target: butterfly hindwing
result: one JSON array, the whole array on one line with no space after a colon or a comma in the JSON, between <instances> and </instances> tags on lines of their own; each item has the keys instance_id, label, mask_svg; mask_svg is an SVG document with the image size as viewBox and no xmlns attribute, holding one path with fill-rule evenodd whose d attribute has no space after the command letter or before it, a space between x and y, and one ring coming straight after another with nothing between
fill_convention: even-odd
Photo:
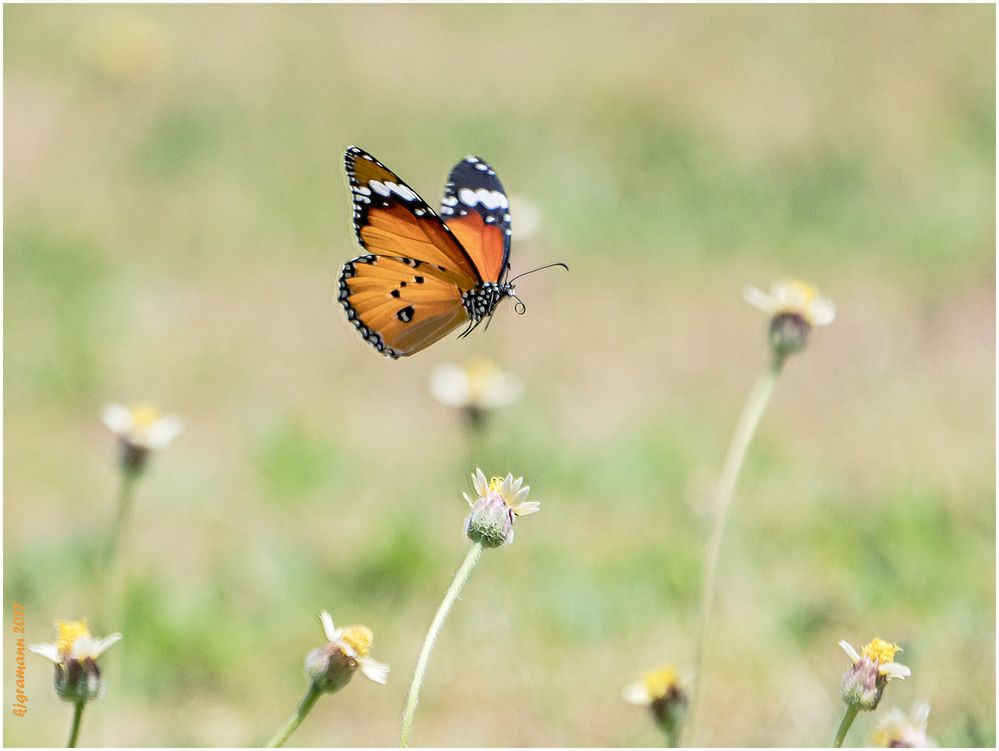
<instances>
[{"instance_id":1,"label":"butterfly hindwing","mask_svg":"<svg viewBox=\"0 0 999 751\"><path fill-rule=\"evenodd\" d=\"M468 156L452 169L446 184L441 206L441 214L475 265L483 280L497 282L507 269L511 235L509 203L502 185L491 166L477 156Z\"/></svg>"},{"instance_id":2,"label":"butterfly hindwing","mask_svg":"<svg viewBox=\"0 0 999 751\"><path fill-rule=\"evenodd\" d=\"M346 310L348 319L358 330L362 337L382 353L394 358L410 355L432 344L468 320L462 300L462 291L451 276L436 268L408 258L368 255L347 262L340 278L340 301Z\"/></svg>"}]
</instances>

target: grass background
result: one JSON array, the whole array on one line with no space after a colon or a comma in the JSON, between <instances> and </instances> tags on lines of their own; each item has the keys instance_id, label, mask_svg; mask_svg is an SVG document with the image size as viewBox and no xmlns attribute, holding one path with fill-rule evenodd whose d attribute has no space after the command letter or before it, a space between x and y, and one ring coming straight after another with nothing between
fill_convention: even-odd
<instances>
[{"instance_id":1,"label":"grass background","mask_svg":"<svg viewBox=\"0 0 999 751\"><path fill-rule=\"evenodd\" d=\"M464 551L461 492L473 467L525 475L544 511L519 523L515 546L486 554L446 626L431 664L413 738L418 745L655 745L659 738L645 714L619 700L622 685L661 661L690 667L707 499L744 397L766 361L764 317L740 301L740 288L791 274L814 282L837 303L840 317L789 364L746 463L720 563L719 598L704 673L705 720L695 739L704 744L827 745L842 712L837 689L847 662L836 641L898 640L913 678L890 686L883 707L931 701L930 733L943 745L995 745L995 9L990 6L836 7L456 6L4 7L4 411L4 690L12 702L11 601L26 604L29 643L52 640L52 620L85 615L92 602L92 558L106 531L117 481L113 441L97 420L104 402L151 399L186 418L187 429L142 479L130 531L124 641L108 655L108 695L85 713L83 745L254 745L267 740L305 692L300 661L320 640L318 610L374 628L374 655L394 668L387 688L360 680L317 706L293 740L304 745L393 745L420 639ZM510 192L537 205L541 231L513 247L514 271L558 260L572 267L523 279L524 318L504 304L487 334L443 341L410 361L389 362L361 343L333 299L340 265L356 254L340 154L352 142L372 151L433 202L452 163L471 151L490 159ZM484 440L470 444L458 416L433 402L425 385L433 366L486 352L526 382L523 401L496 413ZM60 745L71 711L53 696L48 664L28 656L29 716L4 718L7 745ZM847 743L864 744L880 712L860 717Z\"/></svg>"}]
</instances>

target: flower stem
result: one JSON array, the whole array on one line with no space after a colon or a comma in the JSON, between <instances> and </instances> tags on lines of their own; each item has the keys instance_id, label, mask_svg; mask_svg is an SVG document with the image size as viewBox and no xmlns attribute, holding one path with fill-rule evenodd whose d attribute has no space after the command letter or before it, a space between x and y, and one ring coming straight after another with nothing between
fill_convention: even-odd
<instances>
[{"instance_id":1,"label":"flower stem","mask_svg":"<svg viewBox=\"0 0 999 751\"><path fill-rule=\"evenodd\" d=\"M117 498L115 517L114 517L104 553L104 565L106 569L110 569L116 557L127 522L130 515L135 482L139 473L124 467L122 471L122 478Z\"/></svg>"},{"instance_id":2,"label":"flower stem","mask_svg":"<svg viewBox=\"0 0 999 751\"><path fill-rule=\"evenodd\" d=\"M858 713L860 708L859 704L849 704L838 729L833 744L836 749L841 747L846 735Z\"/></svg>"},{"instance_id":3,"label":"flower stem","mask_svg":"<svg viewBox=\"0 0 999 751\"><path fill-rule=\"evenodd\" d=\"M723 535L736 485L749 446L772 394L784 360L775 358L772 364L757 382L749 396L729 445L713 509L714 515L706 545L698 622L695 645L695 678L691 702L691 728L696 727L698 700L703 683L702 668L707 632L714 600L715 583Z\"/></svg>"},{"instance_id":4,"label":"flower stem","mask_svg":"<svg viewBox=\"0 0 999 751\"><path fill-rule=\"evenodd\" d=\"M83 710L85 705L84 701L77 701L74 706L74 711L70 735L67 744L67 748L75 748L77 743Z\"/></svg>"},{"instance_id":5,"label":"flower stem","mask_svg":"<svg viewBox=\"0 0 999 751\"><path fill-rule=\"evenodd\" d=\"M478 560L483 550L481 543L475 543L470 549L464 561L455 576L442 602L437 611L423 643L409 691L402 721L400 740L400 747L407 747L411 733L414 714L418 704L420 691L430 654L445 619L465 582Z\"/></svg>"},{"instance_id":6,"label":"flower stem","mask_svg":"<svg viewBox=\"0 0 999 751\"><path fill-rule=\"evenodd\" d=\"M307 692L295 712L269 742L266 747L271 748L283 747L290 737L308 714L322 693L315 682L312 682Z\"/></svg>"}]
</instances>

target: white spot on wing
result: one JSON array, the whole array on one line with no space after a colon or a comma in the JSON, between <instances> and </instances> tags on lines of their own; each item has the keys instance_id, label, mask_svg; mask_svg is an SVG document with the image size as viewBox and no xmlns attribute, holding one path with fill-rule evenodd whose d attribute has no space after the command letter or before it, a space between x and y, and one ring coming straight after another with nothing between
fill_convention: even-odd
<instances>
[{"instance_id":1,"label":"white spot on wing","mask_svg":"<svg viewBox=\"0 0 999 751\"><path fill-rule=\"evenodd\" d=\"M464 204L470 207L475 207L478 203L487 209L508 208L508 201L506 196L500 191L492 191L482 188L473 191L467 188L462 188L458 194L460 201Z\"/></svg>"}]
</instances>

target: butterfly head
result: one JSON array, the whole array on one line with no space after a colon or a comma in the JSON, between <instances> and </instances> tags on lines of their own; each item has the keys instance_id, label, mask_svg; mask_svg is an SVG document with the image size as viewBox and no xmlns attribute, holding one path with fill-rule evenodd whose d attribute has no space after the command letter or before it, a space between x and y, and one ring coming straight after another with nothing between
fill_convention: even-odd
<instances>
[{"instance_id":1,"label":"butterfly head","mask_svg":"<svg viewBox=\"0 0 999 751\"><path fill-rule=\"evenodd\" d=\"M515 288L512 283L504 282L484 282L462 294L462 301L469 319L474 323L478 323L487 317L491 317L500 301L506 297L512 297L518 300L518 304L522 306L515 293Z\"/></svg>"}]
</instances>

